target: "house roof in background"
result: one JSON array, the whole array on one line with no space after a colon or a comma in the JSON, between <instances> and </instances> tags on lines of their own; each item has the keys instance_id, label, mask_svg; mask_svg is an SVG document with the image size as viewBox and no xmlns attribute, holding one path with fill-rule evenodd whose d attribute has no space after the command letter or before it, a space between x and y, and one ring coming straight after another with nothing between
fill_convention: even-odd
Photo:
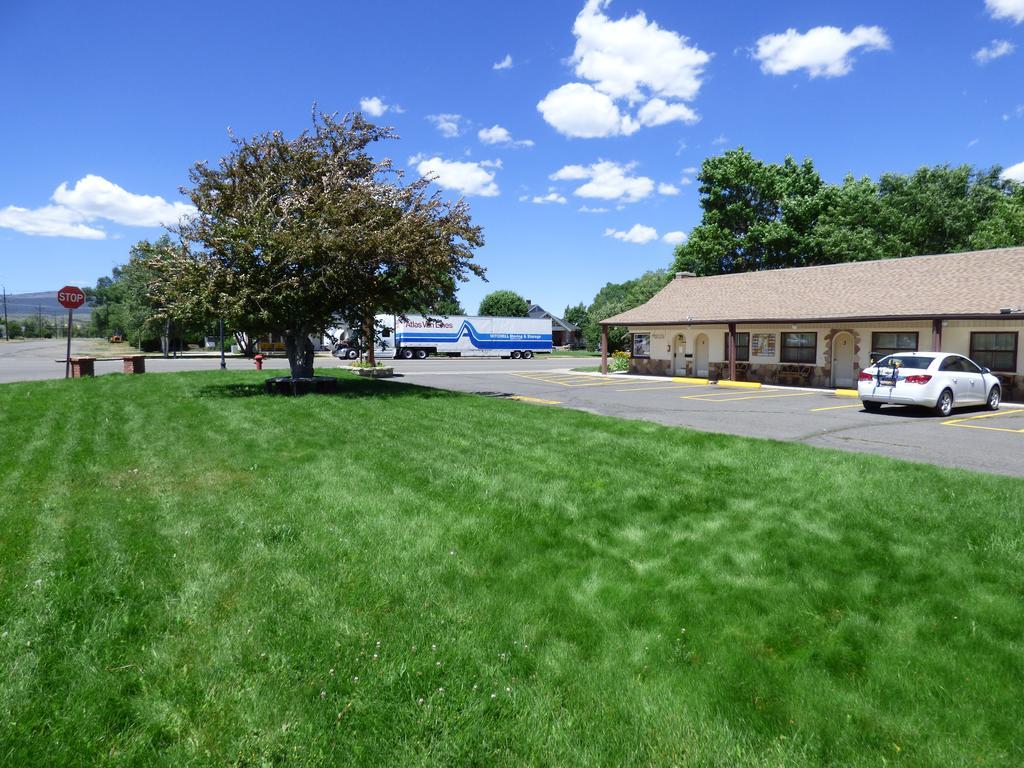
<instances>
[{"instance_id":1,"label":"house roof in background","mask_svg":"<svg viewBox=\"0 0 1024 768\"><path fill-rule=\"evenodd\" d=\"M647 303L601 321L603 325L619 325L774 322L925 317L990 316L1024 318L1024 247L903 258L700 277L676 277ZM999 312L1004 308L1015 310L1010 316Z\"/></svg>"},{"instance_id":2,"label":"house roof in background","mask_svg":"<svg viewBox=\"0 0 1024 768\"><path fill-rule=\"evenodd\" d=\"M558 324L564 329L571 332L578 331L578 326L562 318L555 316L539 305L535 304L531 304L528 311L528 316L536 319L547 318Z\"/></svg>"}]
</instances>

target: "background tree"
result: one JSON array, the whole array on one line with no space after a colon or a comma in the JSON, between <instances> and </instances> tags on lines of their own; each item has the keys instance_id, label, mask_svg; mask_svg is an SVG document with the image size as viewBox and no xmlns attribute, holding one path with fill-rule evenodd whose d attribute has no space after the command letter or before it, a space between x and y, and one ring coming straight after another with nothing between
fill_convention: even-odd
<instances>
[{"instance_id":1,"label":"background tree","mask_svg":"<svg viewBox=\"0 0 1024 768\"><path fill-rule=\"evenodd\" d=\"M426 309L450 296L453 283L484 271L472 261L472 250L483 242L479 228L471 225L465 201L450 204L426 193L428 178L406 185L387 159L377 163L367 151L370 144L395 137L391 129L374 126L355 113L341 118L314 112L312 128L289 140L279 132L260 134L249 139L232 138L234 149L214 168L199 162L190 172L191 187L183 189L199 212L176 228L186 246L165 255L169 278L159 289L168 311L187 316L224 317L229 326L283 335L293 379L313 375L313 346L308 337L321 334L340 317L372 339L375 332L373 316L382 311L398 312L412 307Z\"/></svg>"},{"instance_id":2,"label":"background tree","mask_svg":"<svg viewBox=\"0 0 1024 768\"><path fill-rule=\"evenodd\" d=\"M478 314L482 316L513 317L527 317L529 306L523 297L511 290L497 290L486 295L480 303Z\"/></svg>"},{"instance_id":3,"label":"background tree","mask_svg":"<svg viewBox=\"0 0 1024 768\"><path fill-rule=\"evenodd\" d=\"M183 345L186 334L195 332L195 328L165 313L151 287L163 280L162 255L177 247L168 235L164 235L154 242L142 240L130 247L128 263L113 269L111 277L101 277L90 293L89 300L92 306L92 330L97 336L123 335L128 342L139 348L157 349L161 335L175 339L178 346Z\"/></svg>"},{"instance_id":4,"label":"background tree","mask_svg":"<svg viewBox=\"0 0 1024 768\"><path fill-rule=\"evenodd\" d=\"M1021 185L1001 178L999 167L979 171L966 165L925 167L910 175L886 173L877 181L847 177L841 185L823 183L809 159L799 165L788 156L782 164L764 163L741 148L705 159L699 177L703 221L675 251L674 270L687 270L703 275L962 251L1024 244L1021 229Z\"/></svg>"},{"instance_id":5,"label":"background tree","mask_svg":"<svg viewBox=\"0 0 1024 768\"><path fill-rule=\"evenodd\" d=\"M622 283L607 283L597 294L587 311L587 323L583 326L585 344L588 349L595 350L600 346L600 321L645 303L666 285L669 279L669 273L665 270L657 270L644 273L641 277ZM626 349L628 333L625 328L614 327L609 329L609 348L613 350Z\"/></svg>"}]
</instances>

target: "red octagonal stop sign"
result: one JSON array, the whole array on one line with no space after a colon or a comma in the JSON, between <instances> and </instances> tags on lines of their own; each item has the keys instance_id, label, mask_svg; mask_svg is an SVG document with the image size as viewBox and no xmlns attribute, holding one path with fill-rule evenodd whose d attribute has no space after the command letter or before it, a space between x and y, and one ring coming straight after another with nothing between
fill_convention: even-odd
<instances>
[{"instance_id":1,"label":"red octagonal stop sign","mask_svg":"<svg viewBox=\"0 0 1024 768\"><path fill-rule=\"evenodd\" d=\"M64 307L72 310L81 307L85 302L85 297L84 293L80 288L73 286L64 286L57 294L57 298L60 304Z\"/></svg>"}]
</instances>

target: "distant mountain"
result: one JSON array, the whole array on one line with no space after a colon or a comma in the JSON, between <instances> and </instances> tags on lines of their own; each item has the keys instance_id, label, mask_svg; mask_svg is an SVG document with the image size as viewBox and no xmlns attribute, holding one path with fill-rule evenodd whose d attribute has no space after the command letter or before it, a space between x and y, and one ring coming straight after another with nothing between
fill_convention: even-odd
<instances>
[{"instance_id":1,"label":"distant mountain","mask_svg":"<svg viewBox=\"0 0 1024 768\"><path fill-rule=\"evenodd\" d=\"M12 319L20 319L40 312L51 319L55 315L62 317L66 320L66 314L67 310L60 305L56 298L57 290L51 291L15 294L7 294L7 308L8 316ZM91 314L91 307L87 304L76 310L74 315L76 319L87 320ZM0 304L0 322L2 322L2 304Z\"/></svg>"}]
</instances>

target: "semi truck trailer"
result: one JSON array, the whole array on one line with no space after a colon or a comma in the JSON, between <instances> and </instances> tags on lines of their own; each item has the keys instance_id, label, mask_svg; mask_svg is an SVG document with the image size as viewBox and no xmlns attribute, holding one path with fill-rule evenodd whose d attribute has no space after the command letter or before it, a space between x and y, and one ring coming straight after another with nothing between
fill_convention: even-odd
<instances>
[{"instance_id":1,"label":"semi truck trailer","mask_svg":"<svg viewBox=\"0 0 1024 768\"><path fill-rule=\"evenodd\" d=\"M379 331L374 350L376 358L423 359L432 354L439 355L473 357L505 357L515 359L529 359L539 353L550 353L552 349L552 328L550 319L471 316L427 317L420 315L377 315L376 320ZM347 328L340 327L331 332L333 354L340 358L356 359L364 350L360 337Z\"/></svg>"}]
</instances>

